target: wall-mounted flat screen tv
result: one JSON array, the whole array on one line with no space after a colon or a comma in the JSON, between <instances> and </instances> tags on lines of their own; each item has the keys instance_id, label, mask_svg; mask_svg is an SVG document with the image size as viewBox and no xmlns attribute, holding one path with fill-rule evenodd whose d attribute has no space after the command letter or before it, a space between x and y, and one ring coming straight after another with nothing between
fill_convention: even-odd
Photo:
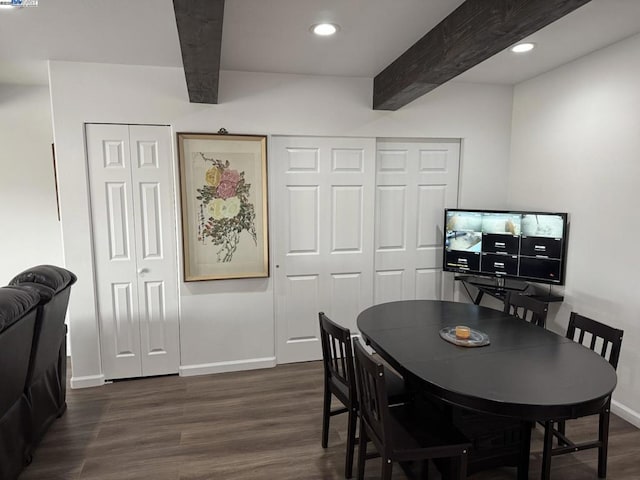
<instances>
[{"instance_id":1,"label":"wall-mounted flat screen tv","mask_svg":"<svg viewBox=\"0 0 640 480\"><path fill-rule=\"evenodd\" d=\"M443 261L443 269L447 271L485 276L516 278L522 280L560 285L564 285L565 260L566 256L568 217L567 213L559 213L524 211L446 209L444 223L445 236Z\"/></svg>"}]
</instances>

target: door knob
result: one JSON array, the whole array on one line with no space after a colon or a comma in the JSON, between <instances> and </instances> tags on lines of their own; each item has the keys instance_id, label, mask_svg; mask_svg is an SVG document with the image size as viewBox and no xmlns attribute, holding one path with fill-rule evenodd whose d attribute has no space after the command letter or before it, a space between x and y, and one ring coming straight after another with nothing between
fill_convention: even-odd
<instances>
[{"instance_id":1,"label":"door knob","mask_svg":"<svg viewBox=\"0 0 640 480\"><path fill-rule=\"evenodd\" d=\"M143 276L150 271L146 268L141 268L137 270L137 271L140 276Z\"/></svg>"}]
</instances>

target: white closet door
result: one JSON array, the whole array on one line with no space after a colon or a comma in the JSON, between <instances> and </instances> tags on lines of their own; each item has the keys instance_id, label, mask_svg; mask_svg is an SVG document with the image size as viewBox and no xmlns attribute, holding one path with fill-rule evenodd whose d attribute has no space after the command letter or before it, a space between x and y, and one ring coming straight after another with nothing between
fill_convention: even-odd
<instances>
[{"instance_id":1,"label":"white closet door","mask_svg":"<svg viewBox=\"0 0 640 480\"><path fill-rule=\"evenodd\" d=\"M175 255L175 224L173 212L173 177L170 130L166 127L131 127L124 125L92 125L86 125L87 155L89 167L96 289L100 329L102 361L105 379L174 373L178 372L179 360L177 270Z\"/></svg>"},{"instance_id":2,"label":"white closet door","mask_svg":"<svg viewBox=\"0 0 640 480\"><path fill-rule=\"evenodd\" d=\"M142 376L140 357L140 331L139 327L137 267L130 163L129 128L124 125L87 125L86 130L90 184L96 284L102 353L103 370L107 378Z\"/></svg>"},{"instance_id":3,"label":"white closet door","mask_svg":"<svg viewBox=\"0 0 640 480\"><path fill-rule=\"evenodd\" d=\"M375 261L375 303L412 299L441 299L443 295L442 254L444 208L457 206L460 141L420 141L402 140L398 141L379 141L377 147L376 206Z\"/></svg>"},{"instance_id":4,"label":"white closet door","mask_svg":"<svg viewBox=\"0 0 640 480\"><path fill-rule=\"evenodd\" d=\"M177 266L176 251L176 223L174 218L172 152L170 131L168 127L150 126L130 126L130 136L133 192L134 198L138 285L138 295L142 372L144 376L177 373L179 366L179 342Z\"/></svg>"},{"instance_id":5,"label":"white closet door","mask_svg":"<svg viewBox=\"0 0 640 480\"><path fill-rule=\"evenodd\" d=\"M322 357L319 336L318 311L324 311L330 318L355 332L357 314L372 304L373 284L373 232L375 140L362 138L275 137L271 141L271 159L275 204L270 207L275 223L275 268L277 357L278 363L314 360Z\"/></svg>"}]
</instances>

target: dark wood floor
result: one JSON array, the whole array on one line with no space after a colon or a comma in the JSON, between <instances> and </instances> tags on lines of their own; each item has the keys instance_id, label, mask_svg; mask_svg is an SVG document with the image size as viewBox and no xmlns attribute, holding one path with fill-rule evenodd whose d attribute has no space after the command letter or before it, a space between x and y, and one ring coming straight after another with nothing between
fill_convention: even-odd
<instances>
[{"instance_id":1,"label":"dark wood floor","mask_svg":"<svg viewBox=\"0 0 640 480\"><path fill-rule=\"evenodd\" d=\"M103 387L68 391L68 412L56 421L35 453L33 463L20 475L20 480L127 480L264 480L308 479L336 480L343 478L343 471L346 419L339 416L332 419L329 449L321 449L322 364L317 362L279 366L273 369L193 377L170 376L117 382ZM618 418L612 419L608 479L613 480L640 480L640 430ZM553 479L580 480L596 478L597 451L592 450L554 458L552 474ZM530 479L539 479L541 432L539 426L533 433ZM479 473L469 478L475 480L515 479L515 469L507 468ZM595 432L596 418L591 418L572 423L568 431L576 436ZM378 460L367 461L366 479L378 478ZM400 468L395 468L394 478L405 478Z\"/></svg>"}]
</instances>

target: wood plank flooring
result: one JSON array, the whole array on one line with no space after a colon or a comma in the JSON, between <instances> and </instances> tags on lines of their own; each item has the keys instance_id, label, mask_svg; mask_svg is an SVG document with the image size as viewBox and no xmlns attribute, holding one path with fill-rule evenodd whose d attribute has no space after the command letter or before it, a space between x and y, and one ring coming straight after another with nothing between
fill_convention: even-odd
<instances>
[{"instance_id":1,"label":"wood plank flooring","mask_svg":"<svg viewBox=\"0 0 640 480\"><path fill-rule=\"evenodd\" d=\"M343 478L346 419L344 415L332 418L328 450L321 449L322 365L319 361L253 371L193 377L170 376L122 381L91 389L68 390L68 411L55 422L35 452L33 463L25 469L19 480L286 480L290 479L335 480ZM640 431L617 417L612 417L608 480L640 480ZM597 451L592 450L553 458L552 475L553 479L572 480L597 479ZM542 431L539 426L533 433L530 480L539 478ZM569 423L567 432L577 437L596 433L597 419L593 417ZM516 478L515 468L505 468L475 474L470 480L508 480ZM366 469L366 479L379 479L379 460L369 460ZM394 468L394 479L406 478L400 468Z\"/></svg>"}]
</instances>

